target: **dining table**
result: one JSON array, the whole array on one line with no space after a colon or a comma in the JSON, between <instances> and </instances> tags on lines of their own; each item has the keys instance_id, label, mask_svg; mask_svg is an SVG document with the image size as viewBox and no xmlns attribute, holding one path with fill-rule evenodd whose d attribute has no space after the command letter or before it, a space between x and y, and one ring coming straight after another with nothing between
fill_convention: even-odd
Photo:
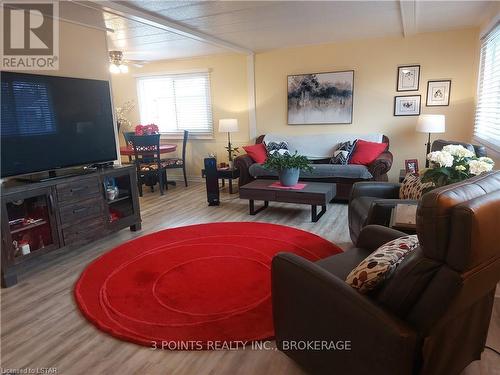
<instances>
[{"instance_id":1,"label":"dining table","mask_svg":"<svg viewBox=\"0 0 500 375\"><path fill-rule=\"evenodd\" d=\"M174 144L161 144L160 147L160 154L169 153L176 151L178 145ZM135 155L133 147L130 145L126 145L128 146L121 146L120 149L120 155L123 156L128 156L129 158Z\"/></svg>"}]
</instances>

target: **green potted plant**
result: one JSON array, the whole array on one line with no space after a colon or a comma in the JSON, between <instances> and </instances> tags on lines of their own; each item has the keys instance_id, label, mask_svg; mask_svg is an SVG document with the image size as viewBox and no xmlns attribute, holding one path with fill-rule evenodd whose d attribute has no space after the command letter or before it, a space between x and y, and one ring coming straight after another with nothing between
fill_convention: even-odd
<instances>
[{"instance_id":1,"label":"green potted plant","mask_svg":"<svg viewBox=\"0 0 500 375\"><path fill-rule=\"evenodd\" d=\"M308 159L302 155L298 155L296 151L293 155L288 153L282 154L275 152L269 156L263 166L268 169L277 171L278 172L281 185L286 186L295 186L298 182L301 169L310 172L313 169L309 163Z\"/></svg>"}]
</instances>

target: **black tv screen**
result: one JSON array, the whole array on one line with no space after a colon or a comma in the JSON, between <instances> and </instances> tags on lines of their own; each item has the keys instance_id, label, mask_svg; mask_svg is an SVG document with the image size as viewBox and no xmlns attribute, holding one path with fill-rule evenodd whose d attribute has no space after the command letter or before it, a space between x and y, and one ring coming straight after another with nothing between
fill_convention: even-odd
<instances>
[{"instance_id":1,"label":"black tv screen","mask_svg":"<svg viewBox=\"0 0 500 375\"><path fill-rule=\"evenodd\" d=\"M6 72L1 72L1 176L4 177L116 160L117 156L110 90L108 81Z\"/></svg>"}]
</instances>

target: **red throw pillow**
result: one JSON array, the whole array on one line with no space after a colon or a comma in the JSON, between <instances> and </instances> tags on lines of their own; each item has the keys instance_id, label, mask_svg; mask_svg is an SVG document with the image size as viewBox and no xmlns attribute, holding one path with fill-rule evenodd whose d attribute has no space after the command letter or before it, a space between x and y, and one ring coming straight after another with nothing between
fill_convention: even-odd
<instances>
[{"instance_id":1,"label":"red throw pillow","mask_svg":"<svg viewBox=\"0 0 500 375\"><path fill-rule=\"evenodd\" d=\"M387 143L382 143L370 142L358 139L356 143L356 146L352 156L348 164L353 164L368 165L372 163L379 155L385 151L387 147Z\"/></svg>"},{"instance_id":2,"label":"red throw pillow","mask_svg":"<svg viewBox=\"0 0 500 375\"><path fill-rule=\"evenodd\" d=\"M267 158L267 151L264 145L265 144L260 143L258 144L248 146L244 146L243 148L250 157L257 163L261 164L265 162Z\"/></svg>"}]
</instances>

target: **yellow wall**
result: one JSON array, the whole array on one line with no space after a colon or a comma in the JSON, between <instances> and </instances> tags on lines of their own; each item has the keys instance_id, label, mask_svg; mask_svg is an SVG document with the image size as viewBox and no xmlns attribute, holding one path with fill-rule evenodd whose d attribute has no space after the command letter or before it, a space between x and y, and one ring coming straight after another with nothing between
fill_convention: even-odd
<instances>
[{"instance_id":1,"label":"yellow wall","mask_svg":"<svg viewBox=\"0 0 500 375\"><path fill-rule=\"evenodd\" d=\"M59 26L59 70L37 71L21 71L27 73L52 75L94 79L109 80L109 74L108 67L109 61L107 55L106 33L105 31L79 25L64 21L60 21Z\"/></svg>"},{"instance_id":2,"label":"yellow wall","mask_svg":"<svg viewBox=\"0 0 500 375\"><path fill-rule=\"evenodd\" d=\"M390 138L394 161L389 178L396 181L405 159L419 158L421 168L424 164L426 135L414 132L417 117L393 117L394 95L422 95L422 113L446 114L447 132L434 137L470 142L472 134L479 55L479 29L467 29L446 32L422 34L410 38L394 37L274 50L255 54L255 65L257 135L272 132L291 134L340 133L361 133L382 132ZM199 68L210 68L212 72L212 95L215 129L219 118L236 116L240 122L240 132L234 135L234 143L239 146L249 143L248 114L247 60L244 55L226 54L198 58L150 63L127 74L113 75L112 81L115 105L120 105L127 100L137 100L134 74L154 73ZM348 70L355 70L353 123L349 125L287 125L287 75L294 74ZM207 153L215 151L220 160L227 160L224 148L226 137L216 131L214 140L191 140L188 150L188 175L199 176L202 160ZM450 107L425 107L427 81L431 79L452 79ZM396 93L397 65L416 64L421 64L420 91ZM130 118L134 124L140 122L137 107L131 114Z\"/></svg>"},{"instance_id":3,"label":"yellow wall","mask_svg":"<svg viewBox=\"0 0 500 375\"><path fill-rule=\"evenodd\" d=\"M189 140L187 150L187 174L191 177L200 177L204 158L211 152L215 152L220 161L227 161L227 153L224 148L227 144L227 134L218 133L218 120L222 118L237 118L239 122L239 132L231 134L232 143L236 146L249 144L248 117L248 100L246 56L235 54L225 54L182 60L159 61L147 64L140 68L131 67L130 73L112 75L112 83L115 106L120 106L125 102L132 99L136 106L130 113L129 118L133 125L141 123L137 104L136 75L141 74L168 72L207 68L211 70L211 95L213 108L214 132L214 140L201 140L193 139ZM179 156L181 151L181 141L164 139L163 143L177 143ZM169 171L169 176L178 177L180 171ZM122 135L119 142L123 142Z\"/></svg>"},{"instance_id":4,"label":"yellow wall","mask_svg":"<svg viewBox=\"0 0 500 375\"><path fill-rule=\"evenodd\" d=\"M476 80L478 63L479 29L470 29L457 31L423 34L408 38L386 38L284 49L257 54L256 67L257 134L272 132L294 134L339 132L344 133L362 133L381 132L388 136L391 142L390 148L394 156L394 163L390 173L391 180L395 180L404 164L404 159L419 158L420 167L424 165L426 135L414 132L417 117L393 117L394 96L422 94L422 113L446 114L446 134L436 135L442 138L463 141L470 141L472 133L476 88ZM353 123L349 125L287 125L287 75L304 73L338 71L354 69L354 104ZM431 79L452 79L450 107L425 107L427 81ZM397 65L416 64L421 64L420 88L418 92L396 93Z\"/></svg>"}]
</instances>

